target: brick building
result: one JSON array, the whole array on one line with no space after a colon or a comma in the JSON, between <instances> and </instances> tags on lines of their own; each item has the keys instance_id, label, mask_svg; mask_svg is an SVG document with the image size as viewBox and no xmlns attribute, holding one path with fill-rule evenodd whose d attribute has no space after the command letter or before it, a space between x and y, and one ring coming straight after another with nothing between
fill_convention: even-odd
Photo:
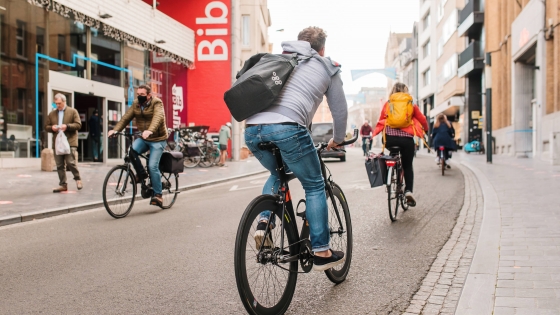
<instances>
[{"instance_id":1,"label":"brick building","mask_svg":"<svg viewBox=\"0 0 560 315\"><path fill-rule=\"evenodd\" d=\"M560 20L560 0L520 0L516 1L504 0L486 0L485 6L486 44L486 51L492 57L486 60L489 66L487 77L487 86L491 87L492 128L495 141L495 153L512 155L520 157L537 157L544 160L552 160L554 133L560 132L560 34L557 33Z\"/></svg>"}]
</instances>

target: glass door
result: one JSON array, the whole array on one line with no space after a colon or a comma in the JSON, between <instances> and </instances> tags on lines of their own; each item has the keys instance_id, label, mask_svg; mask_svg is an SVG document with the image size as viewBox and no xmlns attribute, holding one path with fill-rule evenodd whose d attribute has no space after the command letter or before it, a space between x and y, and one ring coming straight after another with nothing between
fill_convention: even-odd
<instances>
[{"instance_id":1,"label":"glass door","mask_svg":"<svg viewBox=\"0 0 560 315\"><path fill-rule=\"evenodd\" d=\"M106 158L111 159L122 159L130 143L127 143L126 139L122 137L119 137L108 139L105 137L101 137L107 142L107 146L103 146L107 151ZM122 117L124 110L122 102L115 101L111 100L107 100L107 105L106 110L104 114L106 113L106 120L104 117L102 121L106 121L106 132L113 129ZM130 132L129 126L122 131Z\"/></svg>"}]
</instances>

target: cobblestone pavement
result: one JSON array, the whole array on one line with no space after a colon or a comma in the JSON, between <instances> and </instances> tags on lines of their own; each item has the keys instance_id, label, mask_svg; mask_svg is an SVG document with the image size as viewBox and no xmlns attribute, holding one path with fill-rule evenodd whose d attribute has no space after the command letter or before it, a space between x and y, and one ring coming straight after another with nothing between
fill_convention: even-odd
<instances>
[{"instance_id":1,"label":"cobblestone pavement","mask_svg":"<svg viewBox=\"0 0 560 315\"><path fill-rule=\"evenodd\" d=\"M464 167L458 166L463 173L465 181L465 194L464 203L455 226L449 239L438 254L419 290L413 297L404 315L431 314L454 314L475 251L482 219L482 210L483 202L481 190L473 173Z\"/></svg>"}]
</instances>

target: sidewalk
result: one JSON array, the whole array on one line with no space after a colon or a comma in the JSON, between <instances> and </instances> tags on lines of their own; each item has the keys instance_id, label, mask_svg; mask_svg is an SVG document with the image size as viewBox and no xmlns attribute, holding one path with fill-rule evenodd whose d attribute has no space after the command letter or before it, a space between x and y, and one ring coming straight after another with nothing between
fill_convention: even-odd
<instances>
[{"instance_id":1,"label":"sidewalk","mask_svg":"<svg viewBox=\"0 0 560 315\"><path fill-rule=\"evenodd\" d=\"M0 177L0 226L77 211L95 208L102 206L102 190L103 182L107 173L115 165L106 165L95 163L80 163L78 166L84 187L81 191L77 191L71 172L67 172L69 192L65 193L53 193L52 189L58 186L58 176L56 172L45 172L35 169L26 168L2 170ZM227 167L189 168L179 175L179 189L184 190L191 189L264 172L265 170L253 156L246 160L227 163Z\"/></svg>"},{"instance_id":2,"label":"sidewalk","mask_svg":"<svg viewBox=\"0 0 560 315\"><path fill-rule=\"evenodd\" d=\"M493 156L494 164L487 164L485 155L469 155L462 153L453 158L456 162L460 162L474 173L482 191L484 200L483 217L475 252L455 314L492 314L496 315L545 314L560 314L560 228L560 206L558 205L560 189L560 166L554 166L536 159L518 159L510 157Z\"/></svg>"}]
</instances>

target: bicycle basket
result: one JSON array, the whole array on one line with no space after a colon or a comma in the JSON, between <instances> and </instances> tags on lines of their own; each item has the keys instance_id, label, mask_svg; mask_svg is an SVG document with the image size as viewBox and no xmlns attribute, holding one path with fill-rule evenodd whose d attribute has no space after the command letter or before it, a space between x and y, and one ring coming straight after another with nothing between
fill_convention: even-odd
<instances>
[{"instance_id":1,"label":"bicycle basket","mask_svg":"<svg viewBox=\"0 0 560 315\"><path fill-rule=\"evenodd\" d=\"M188 156L192 157L201 155L201 152L197 144L193 142L188 142L186 146L186 152Z\"/></svg>"}]
</instances>

